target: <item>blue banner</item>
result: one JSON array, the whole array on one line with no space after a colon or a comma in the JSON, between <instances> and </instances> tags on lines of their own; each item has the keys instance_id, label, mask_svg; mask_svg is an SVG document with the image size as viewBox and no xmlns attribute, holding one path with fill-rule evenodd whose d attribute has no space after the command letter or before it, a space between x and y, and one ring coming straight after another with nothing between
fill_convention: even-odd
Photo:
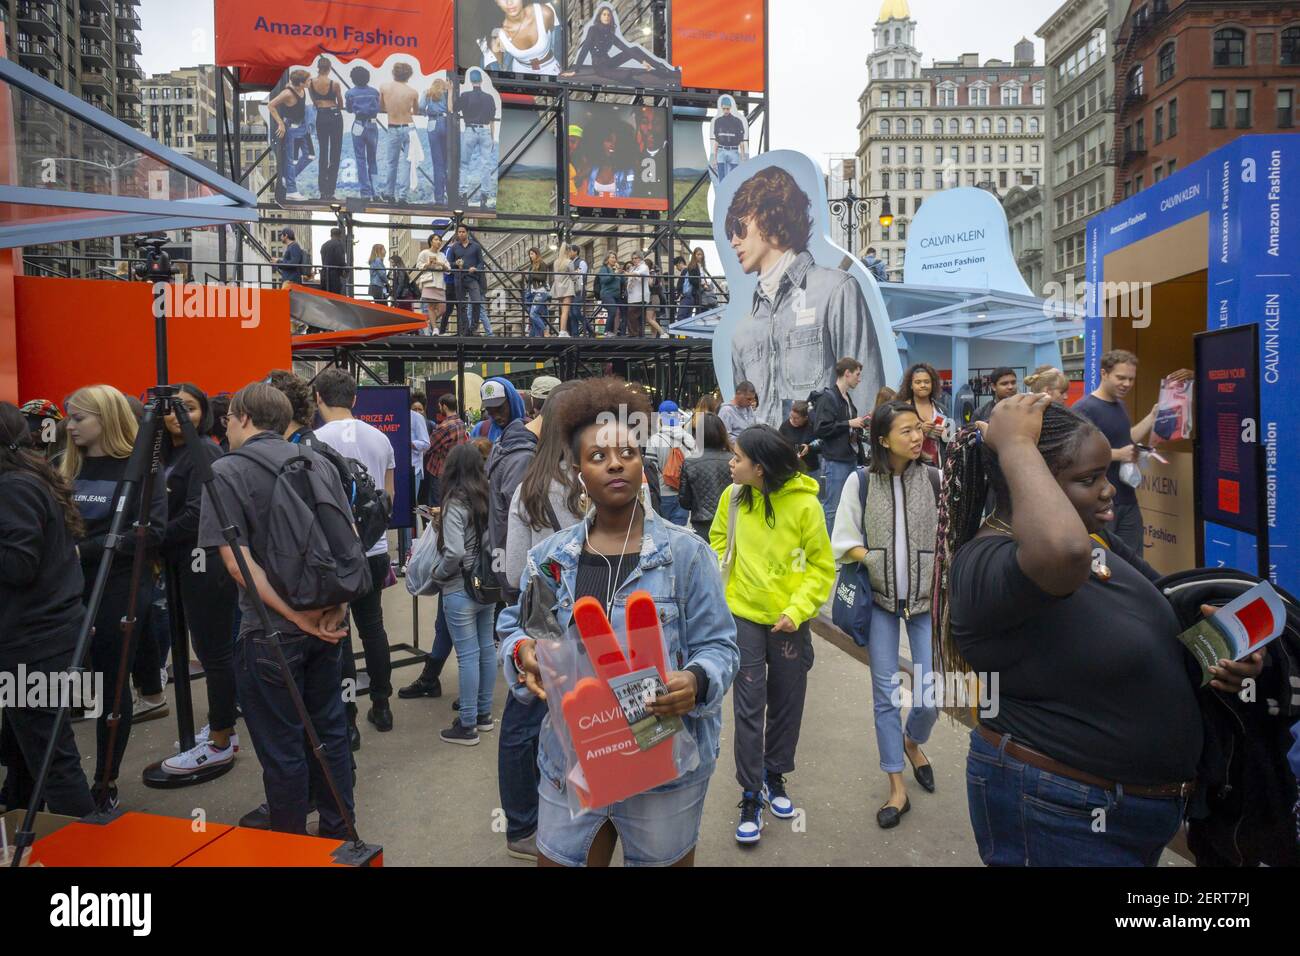
<instances>
[{"instance_id":1,"label":"blue banner","mask_svg":"<svg viewBox=\"0 0 1300 956\"><path fill-rule=\"evenodd\" d=\"M393 509L389 527L395 529L413 527L413 473L411 463L411 430L410 391L407 386L364 386L358 388L352 415L382 431L392 444L395 460Z\"/></svg>"}]
</instances>

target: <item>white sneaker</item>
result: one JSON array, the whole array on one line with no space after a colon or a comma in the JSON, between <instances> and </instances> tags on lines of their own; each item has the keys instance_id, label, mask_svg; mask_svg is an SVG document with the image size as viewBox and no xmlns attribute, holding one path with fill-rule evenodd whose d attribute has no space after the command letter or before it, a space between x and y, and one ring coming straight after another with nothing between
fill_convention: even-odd
<instances>
[{"instance_id":1,"label":"white sneaker","mask_svg":"<svg viewBox=\"0 0 1300 956\"><path fill-rule=\"evenodd\" d=\"M210 724L206 724L196 731L195 736L196 745L208 742L210 738ZM237 753L240 748L240 742L237 732L232 732L229 739L229 745ZM180 747L180 741L173 741L173 747L179 751Z\"/></svg>"},{"instance_id":2,"label":"white sneaker","mask_svg":"<svg viewBox=\"0 0 1300 956\"><path fill-rule=\"evenodd\" d=\"M157 702L150 702L142 695L135 698L133 703L132 722L137 723L161 718L169 715L169 705L165 697Z\"/></svg>"},{"instance_id":3,"label":"white sneaker","mask_svg":"<svg viewBox=\"0 0 1300 956\"><path fill-rule=\"evenodd\" d=\"M566 338L571 337L567 330L563 330L557 333L557 337L562 337Z\"/></svg>"},{"instance_id":4,"label":"white sneaker","mask_svg":"<svg viewBox=\"0 0 1300 956\"><path fill-rule=\"evenodd\" d=\"M161 667L160 672L161 685L164 689L169 684L169 673L166 667Z\"/></svg>"},{"instance_id":5,"label":"white sneaker","mask_svg":"<svg viewBox=\"0 0 1300 956\"><path fill-rule=\"evenodd\" d=\"M285 199L291 201L305 201L307 197L299 192L286 193Z\"/></svg>"},{"instance_id":6,"label":"white sneaker","mask_svg":"<svg viewBox=\"0 0 1300 956\"><path fill-rule=\"evenodd\" d=\"M434 336L438 336L441 334L439 330L435 329L429 329L429 335Z\"/></svg>"},{"instance_id":7,"label":"white sneaker","mask_svg":"<svg viewBox=\"0 0 1300 956\"><path fill-rule=\"evenodd\" d=\"M205 740L191 749L165 759L161 765L165 773L183 775L202 769L227 763L234 761L235 749L233 745L222 749L217 748L209 741Z\"/></svg>"},{"instance_id":8,"label":"white sneaker","mask_svg":"<svg viewBox=\"0 0 1300 956\"><path fill-rule=\"evenodd\" d=\"M665 332L660 334L660 338L665 339L670 338L670 335Z\"/></svg>"}]
</instances>

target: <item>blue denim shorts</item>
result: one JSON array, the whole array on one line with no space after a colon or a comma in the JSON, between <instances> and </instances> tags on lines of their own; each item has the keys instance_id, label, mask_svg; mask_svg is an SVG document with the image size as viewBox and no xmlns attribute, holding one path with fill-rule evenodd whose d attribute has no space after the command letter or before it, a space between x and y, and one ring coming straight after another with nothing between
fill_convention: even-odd
<instances>
[{"instance_id":1,"label":"blue denim shorts","mask_svg":"<svg viewBox=\"0 0 1300 956\"><path fill-rule=\"evenodd\" d=\"M615 826L626 866L670 866L686 856L698 841L708 779L667 792L648 792L631 797L603 809L572 818L566 797L543 776L540 784L537 841L538 851L552 861L570 867L585 866L591 846L602 826L609 820Z\"/></svg>"}]
</instances>

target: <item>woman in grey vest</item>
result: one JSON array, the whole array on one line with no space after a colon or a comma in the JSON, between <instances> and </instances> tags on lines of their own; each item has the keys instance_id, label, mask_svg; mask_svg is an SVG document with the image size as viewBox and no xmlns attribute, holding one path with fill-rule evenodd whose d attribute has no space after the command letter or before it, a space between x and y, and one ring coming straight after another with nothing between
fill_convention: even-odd
<instances>
[{"instance_id":1,"label":"woman in grey vest","mask_svg":"<svg viewBox=\"0 0 1300 956\"><path fill-rule=\"evenodd\" d=\"M903 779L905 754L917 781L927 792L934 792L934 773L920 747L928 738L938 713L929 679L931 656L931 592L937 524L938 470L921 459L925 435L914 405L894 400L874 410L870 427L871 465L859 469L846 480L833 526L832 549L836 562L861 562L873 593L868 634L853 635L859 643L867 642L872 676L875 726L881 768L889 777L889 798L877 814L878 825L887 829L896 826L910 807ZM899 670L900 620L908 635L912 664L912 706L904 732L899 695L902 678Z\"/></svg>"}]
</instances>

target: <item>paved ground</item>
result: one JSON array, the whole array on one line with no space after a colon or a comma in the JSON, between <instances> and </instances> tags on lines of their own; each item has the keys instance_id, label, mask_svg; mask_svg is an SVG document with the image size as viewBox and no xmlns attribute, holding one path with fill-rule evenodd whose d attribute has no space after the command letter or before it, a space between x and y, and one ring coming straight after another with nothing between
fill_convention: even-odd
<instances>
[{"instance_id":1,"label":"paved ground","mask_svg":"<svg viewBox=\"0 0 1300 956\"><path fill-rule=\"evenodd\" d=\"M787 777L791 796L803 813L803 833L787 821L769 820L760 845L741 848L733 839L739 797L731 754L731 703L726 702L720 759L707 798L696 862L708 866L937 865L980 865L967 816L964 776L967 729L941 717L925 750L935 767L938 791L932 795L910 786L912 809L895 831L880 831L873 817L889 791L880 771L872 722L869 671L863 663L830 642L816 637L816 663L811 674L796 773ZM483 734L483 743L471 749L442 743L436 733L451 722L457 680L454 657L443 674L444 697L437 700L393 700L396 729L383 735L362 720L363 747L358 753L357 809L360 832L365 840L384 845L386 865L525 865L506 856L503 833L494 831L494 817L499 819L495 733ZM231 823L262 800L260 769L247 739L233 770L215 781L185 790L152 790L140 783L141 769L171 753L177 735L174 715L134 727L120 782L123 805L130 809L187 817L200 807L211 821ZM411 599L400 586L385 592L385 618L392 643L410 641ZM420 599L421 647L430 646L436 599ZM94 724L83 721L75 729L82 754L94 754ZM193 685L198 723L204 721L206 684L200 680ZM419 672L417 666L394 670L394 685L408 683ZM499 681L494 713L500 715L505 687Z\"/></svg>"}]
</instances>

